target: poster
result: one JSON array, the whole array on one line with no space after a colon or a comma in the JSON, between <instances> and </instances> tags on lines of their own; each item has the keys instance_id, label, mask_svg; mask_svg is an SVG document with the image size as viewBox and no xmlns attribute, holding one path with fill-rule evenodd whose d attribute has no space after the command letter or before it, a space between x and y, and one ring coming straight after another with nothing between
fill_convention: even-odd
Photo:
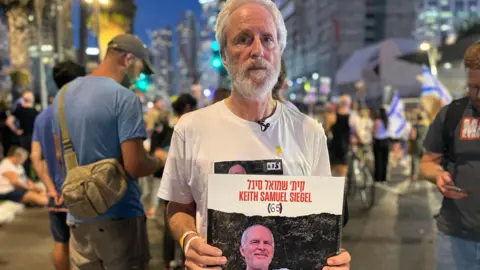
<instances>
[{"instance_id":1,"label":"poster","mask_svg":"<svg viewBox=\"0 0 480 270\"><path fill-rule=\"evenodd\" d=\"M222 269L247 269L247 265L253 269L320 269L326 264L326 259L334 254L340 246L344 189L345 180L341 177L283 176L282 160L266 160L262 161L238 161L215 163L215 173L208 176L208 231L207 240L209 244L221 249L229 262Z\"/></svg>"}]
</instances>

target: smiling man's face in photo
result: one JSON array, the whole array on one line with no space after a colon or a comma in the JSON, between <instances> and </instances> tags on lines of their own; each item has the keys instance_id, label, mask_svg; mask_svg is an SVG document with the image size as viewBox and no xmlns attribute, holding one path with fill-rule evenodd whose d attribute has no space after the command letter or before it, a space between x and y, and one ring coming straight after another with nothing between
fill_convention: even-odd
<instances>
[{"instance_id":1,"label":"smiling man's face in photo","mask_svg":"<svg viewBox=\"0 0 480 270\"><path fill-rule=\"evenodd\" d=\"M263 226L257 225L259 226L253 226L247 229L245 237L242 237L242 245L240 249L241 254L245 259L247 266L247 270L250 269L267 270L273 258L274 252L274 245L273 236L270 230Z\"/></svg>"}]
</instances>

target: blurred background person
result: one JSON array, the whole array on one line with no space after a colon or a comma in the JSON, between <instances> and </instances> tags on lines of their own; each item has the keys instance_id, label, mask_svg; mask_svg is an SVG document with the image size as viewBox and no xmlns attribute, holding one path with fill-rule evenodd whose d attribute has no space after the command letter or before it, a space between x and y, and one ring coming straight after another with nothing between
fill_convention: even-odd
<instances>
[{"instance_id":1,"label":"blurred background person","mask_svg":"<svg viewBox=\"0 0 480 270\"><path fill-rule=\"evenodd\" d=\"M374 123L371 116L370 111L370 109L365 107L365 108L360 109L359 116L355 124L355 137L357 138L358 142L361 146L370 146L372 143L373 137Z\"/></svg>"},{"instance_id":2,"label":"blurred background person","mask_svg":"<svg viewBox=\"0 0 480 270\"><path fill-rule=\"evenodd\" d=\"M329 117L327 126L332 128L327 129L326 132L331 131L332 138L329 151L332 169L332 174L335 173L339 176L346 176L347 170L347 156L350 149L350 143L352 131L352 117L351 111L352 101L350 96L346 95L342 95L340 98L339 104L335 114Z\"/></svg>"},{"instance_id":3,"label":"blurred background person","mask_svg":"<svg viewBox=\"0 0 480 270\"><path fill-rule=\"evenodd\" d=\"M0 200L8 200L25 204L34 204L40 206L47 206L48 202L47 196L45 190L34 184L27 175L23 166L28 157L28 152L23 148L16 146L11 146L7 155L0 163Z\"/></svg>"},{"instance_id":4,"label":"blurred background person","mask_svg":"<svg viewBox=\"0 0 480 270\"><path fill-rule=\"evenodd\" d=\"M289 101L284 97L285 93L288 89L287 79L286 81L287 76L286 65L284 60L282 57L281 64L281 68L279 76L277 82L272 90L272 95L273 99L279 101L283 103L288 107L294 110L299 111L299 110L294 104Z\"/></svg>"},{"instance_id":5,"label":"blurred background person","mask_svg":"<svg viewBox=\"0 0 480 270\"><path fill-rule=\"evenodd\" d=\"M0 141L2 150L0 151L0 155L5 156L7 154L3 152L5 147L5 145L8 139L6 133L8 128L6 125L6 121L8 117L7 103L3 100L0 100Z\"/></svg>"},{"instance_id":6,"label":"blurred background person","mask_svg":"<svg viewBox=\"0 0 480 270\"><path fill-rule=\"evenodd\" d=\"M56 270L66 270L70 269L69 260L69 246L70 232L67 223L67 211L66 207L63 203L62 190L62 186L64 182L64 175L56 156L55 144L52 129L53 111L54 107L50 105L43 111L38 116L35 121L31 150L31 160L37 175L46 187L48 192L49 202L49 213L50 227L54 242L53 255L53 262ZM75 79L86 75L85 68L71 61L61 62L54 66L53 71L53 78L58 90Z\"/></svg>"},{"instance_id":7,"label":"blurred background person","mask_svg":"<svg viewBox=\"0 0 480 270\"><path fill-rule=\"evenodd\" d=\"M216 104L215 103L223 100L229 97L231 93L231 90L224 88L217 88L215 91L212 102L212 104Z\"/></svg>"},{"instance_id":8,"label":"blurred background person","mask_svg":"<svg viewBox=\"0 0 480 270\"><path fill-rule=\"evenodd\" d=\"M423 144L427 134L428 130L428 125L426 117L424 112L418 111L414 114L415 120L413 123L412 134L410 143L411 167L411 180L418 180L420 176L420 162L424 152Z\"/></svg>"},{"instance_id":9,"label":"blurred background person","mask_svg":"<svg viewBox=\"0 0 480 270\"><path fill-rule=\"evenodd\" d=\"M7 120L7 124L10 129L19 139L18 144L24 149L30 149L32 138L35 120L39 113L34 107L35 103L34 93L30 91L26 91L23 95L21 104L19 104L8 118ZM27 159L24 163L25 170L28 176L31 177L31 161L27 156Z\"/></svg>"},{"instance_id":10,"label":"blurred background person","mask_svg":"<svg viewBox=\"0 0 480 270\"><path fill-rule=\"evenodd\" d=\"M172 105L174 116L170 122L159 122L158 124L162 129L154 130L151 137L151 153L162 154L162 158L166 160L168 153L175 126L183 115L197 109L198 103L193 95L185 93L180 95ZM179 247L172 236L168 225L168 221L166 213L166 207L169 201L164 201L164 208L165 212L163 215L165 226L163 236L163 259L165 269L170 269L179 267L184 263L175 261L176 254ZM164 168L162 168L156 172L155 172L150 190L151 201L151 205L147 213L148 216L154 216L159 203L159 199L157 195L161 179L163 175ZM183 254L180 249L180 254Z\"/></svg>"},{"instance_id":11,"label":"blurred background person","mask_svg":"<svg viewBox=\"0 0 480 270\"><path fill-rule=\"evenodd\" d=\"M374 133L373 137L374 137L373 145L374 159L375 165L374 178L376 182L385 182L387 179L387 172L389 152L389 142L388 121L388 117L385 108L380 108L375 115L374 120L374 125L373 129Z\"/></svg>"},{"instance_id":12,"label":"blurred background person","mask_svg":"<svg viewBox=\"0 0 480 270\"><path fill-rule=\"evenodd\" d=\"M145 120L146 129L148 134L151 134L155 126L155 124L159 121L164 121L168 119L169 115L166 102L162 97L158 97L154 102L152 108L146 113Z\"/></svg>"}]
</instances>

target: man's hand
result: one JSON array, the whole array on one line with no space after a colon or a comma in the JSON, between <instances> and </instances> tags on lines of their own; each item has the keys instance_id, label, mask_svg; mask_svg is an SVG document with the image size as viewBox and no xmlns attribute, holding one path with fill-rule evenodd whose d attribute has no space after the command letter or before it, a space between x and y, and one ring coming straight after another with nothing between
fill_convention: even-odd
<instances>
[{"instance_id":1,"label":"man's hand","mask_svg":"<svg viewBox=\"0 0 480 270\"><path fill-rule=\"evenodd\" d=\"M19 136L23 135L24 131L21 129L17 129L15 132L16 135Z\"/></svg>"},{"instance_id":2,"label":"man's hand","mask_svg":"<svg viewBox=\"0 0 480 270\"><path fill-rule=\"evenodd\" d=\"M54 198L54 201L57 206L61 206L62 205L64 201L63 196L54 189L48 191L48 197Z\"/></svg>"},{"instance_id":3,"label":"man's hand","mask_svg":"<svg viewBox=\"0 0 480 270\"><path fill-rule=\"evenodd\" d=\"M154 153L155 157L159 159L165 164L168 156L168 152L164 151L166 150L160 149L156 149Z\"/></svg>"},{"instance_id":4,"label":"man's hand","mask_svg":"<svg viewBox=\"0 0 480 270\"><path fill-rule=\"evenodd\" d=\"M328 258L327 262L328 266L324 266L322 270L349 270L350 268L351 257L349 253L345 250L341 249L339 255L334 256L330 258Z\"/></svg>"},{"instance_id":5,"label":"man's hand","mask_svg":"<svg viewBox=\"0 0 480 270\"><path fill-rule=\"evenodd\" d=\"M47 194L49 198L53 198L54 200L55 205L59 207L49 207L48 209L49 211L58 212L65 212L69 211L65 208L59 206L62 206L64 201L63 196L54 189L50 190L49 190Z\"/></svg>"},{"instance_id":6,"label":"man's hand","mask_svg":"<svg viewBox=\"0 0 480 270\"><path fill-rule=\"evenodd\" d=\"M439 190L446 198L453 199L462 199L468 196L468 194L462 192L458 192L446 189L444 185L454 186L454 184L451 178L451 176L449 172L444 171L440 173L440 174L437 178L436 185Z\"/></svg>"},{"instance_id":7,"label":"man's hand","mask_svg":"<svg viewBox=\"0 0 480 270\"><path fill-rule=\"evenodd\" d=\"M204 240L200 238L196 238L191 240L187 251L185 255L186 257L185 265L187 269L192 270L197 270L204 269L209 266L214 266L207 269L215 269L220 270L222 265L226 265L227 261L226 257L222 256L222 251L215 247L206 244Z\"/></svg>"}]
</instances>

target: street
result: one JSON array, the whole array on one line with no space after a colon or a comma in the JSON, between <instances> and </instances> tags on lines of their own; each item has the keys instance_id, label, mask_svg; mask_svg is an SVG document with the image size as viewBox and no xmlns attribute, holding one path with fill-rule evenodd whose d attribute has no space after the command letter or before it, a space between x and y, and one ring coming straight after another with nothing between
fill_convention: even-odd
<instances>
[{"instance_id":1,"label":"street","mask_svg":"<svg viewBox=\"0 0 480 270\"><path fill-rule=\"evenodd\" d=\"M386 186L376 187L377 203L368 213L362 209L358 199L350 200L350 220L344 231L343 246L353 255L352 269L357 270L387 269L392 270L433 270L433 256L434 226L433 217L439 206L440 198L432 185L423 182L412 185L394 170L394 178ZM50 235L48 218L44 209L28 209L23 213L18 215L12 223L0 227L0 269L7 270L48 270L52 269L51 259L52 239ZM161 269L161 234L162 222L150 220L148 222L152 259L151 263L152 269Z\"/></svg>"},{"instance_id":2,"label":"street","mask_svg":"<svg viewBox=\"0 0 480 270\"><path fill-rule=\"evenodd\" d=\"M377 203L370 211L366 212L362 209L359 201L350 202L350 220L343 233L343 245L352 255L352 269L357 270L387 269L392 270L434 270L433 257L433 249L435 226L433 217L438 211L441 202L441 198L433 185L426 182L419 182L410 186L410 182L403 179L396 171L393 178L386 187L376 187Z\"/></svg>"}]
</instances>

